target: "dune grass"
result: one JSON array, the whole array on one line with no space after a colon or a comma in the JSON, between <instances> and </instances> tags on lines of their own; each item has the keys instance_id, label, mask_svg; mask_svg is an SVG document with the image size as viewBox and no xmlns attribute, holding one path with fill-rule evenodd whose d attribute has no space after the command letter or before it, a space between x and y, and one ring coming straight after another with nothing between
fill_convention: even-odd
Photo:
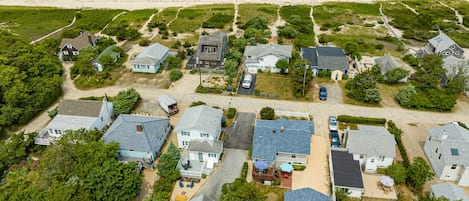
<instances>
[{"instance_id":1,"label":"dune grass","mask_svg":"<svg viewBox=\"0 0 469 201\"><path fill-rule=\"evenodd\" d=\"M119 10L99 9L96 9L92 10L86 10L78 11L77 16L77 18L75 24L71 27L68 29L74 29L87 30L91 32L98 32L117 15L126 10Z\"/></svg>"},{"instance_id":2,"label":"dune grass","mask_svg":"<svg viewBox=\"0 0 469 201\"><path fill-rule=\"evenodd\" d=\"M149 18L152 14L156 13L158 11L155 9L144 9L142 10L136 10L130 11L120 16L110 23L107 29L110 27L117 26L124 24L128 24L131 27L138 29L140 29L143 25Z\"/></svg>"},{"instance_id":3,"label":"dune grass","mask_svg":"<svg viewBox=\"0 0 469 201\"><path fill-rule=\"evenodd\" d=\"M251 19L257 16L260 16L266 19L269 23L270 24L274 23L277 19L277 10L279 7L278 5L268 4L240 4L238 7L238 21L239 23L244 24L247 22Z\"/></svg>"},{"instance_id":4,"label":"dune grass","mask_svg":"<svg viewBox=\"0 0 469 201\"><path fill-rule=\"evenodd\" d=\"M321 25L328 23L334 23L338 22L343 24L347 23L349 24L360 25L364 24L364 20L372 18L377 19L379 15L379 4L356 3L344 2L339 3L335 2L330 2L319 5L313 7L314 12L313 13L315 22Z\"/></svg>"},{"instance_id":5,"label":"dune grass","mask_svg":"<svg viewBox=\"0 0 469 201\"><path fill-rule=\"evenodd\" d=\"M231 4L214 4L210 5L204 5L194 6L186 8L180 10L179 14L175 21L169 25L170 30L178 33L182 33L193 32L200 28L204 22L206 22L210 20L212 16L218 15L222 15L225 20L221 22L224 26L227 25L229 26L233 21L234 11L234 6Z\"/></svg>"}]
</instances>

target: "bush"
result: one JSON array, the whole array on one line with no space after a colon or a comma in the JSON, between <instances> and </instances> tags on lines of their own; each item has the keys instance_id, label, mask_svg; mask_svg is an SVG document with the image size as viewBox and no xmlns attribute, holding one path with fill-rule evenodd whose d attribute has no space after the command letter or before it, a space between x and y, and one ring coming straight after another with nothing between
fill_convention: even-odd
<instances>
[{"instance_id":1,"label":"bush","mask_svg":"<svg viewBox=\"0 0 469 201\"><path fill-rule=\"evenodd\" d=\"M307 166L301 165L292 165L294 169L295 170L299 171L303 171L306 167Z\"/></svg>"},{"instance_id":2,"label":"bush","mask_svg":"<svg viewBox=\"0 0 469 201\"><path fill-rule=\"evenodd\" d=\"M58 107L55 107L53 110L49 111L48 110L48 115L52 120L58 113Z\"/></svg>"},{"instance_id":3,"label":"bush","mask_svg":"<svg viewBox=\"0 0 469 201\"><path fill-rule=\"evenodd\" d=\"M205 179L207 176L204 172L201 176L202 179Z\"/></svg>"},{"instance_id":4,"label":"bush","mask_svg":"<svg viewBox=\"0 0 469 201\"><path fill-rule=\"evenodd\" d=\"M142 39L139 41L139 45L142 46L148 46L149 45L151 41L147 39Z\"/></svg>"},{"instance_id":5,"label":"bush","mask_svg":"<svg viewBox=\"0 0 469 201\"><path fill-rule=\"evenodd\" d=\"M170 79L173 83L174 82L178 80L183 77L183 73L179 70L171 70L169 74L170 75Z\"/></svg>"},{"instance_id":6,"label":"bush","mask_svg":"<svg viewBox=\"0 0 469 201\"><path fill-rule=\"evenodd\" d=\"M201 105L206 105L206 103L202 101L195 101L197 102L192 102L190 106L188 107L193 107Z\"/></svg>"},{"instance_id":7,"label":"bush","mask_svg":"<svg viewBox=\"0 0 469 201\"><path fill-rule=\"evenodd\" d=\"M331 71L323 70L322 70L318 72L318 77L321 77L330 78L331 75Z\"/></svg>"},{"instance_id":8,"label":"bush","mask_svg":"<svg viewBox=\"0 0 469 201\"><path fill-rule=\"evenodd\" d=\"M243 167L241 173L241 178L246 179L248 171L248 169L249 167L247 162L244 162Z\"/></svg>"},{"instance_id":9,"label":"bush","mask_svg":"<svg viewBox=\"0 0 469 201\"><path fill-rule=\"evenodd\" d=\"M397 184L405 183L407 176L407 168L402 165L398 163L394 163L385 170L385 173L391 177L395 182Z\"/></svg>"},{"instance_id":10,"label":"bush","mask_svg":"<svg viewBox=\"0 0 469 201\"><path fill-rule=\"evenodd\" d=\"M268 120L273 120L275 116L275 110L273 108L269 107L265 107L261 109L260 113L261 119Z\"/></svg>"},{"instance_id":11,"label":"bush","mask_svg":"<svg viewBox=\"0 0 469 201\"><path fill-rule=\"evenodd\" d=\"M223 93L224 89L220 87L204 87L200 85L196 88L196 93L210 93L219 94Z\"/></svg>"},{"instance_id":12,"label":"bush","mask_svg":"<svg viewBox=\"0 0 469 201\"><path fill-rule=\"evenodd\" d=\"M236 108L229 108L227 114L227 118L230 119L234 118L235 115L237 111Z\"/></svg>"},{"instance_id":13,"label":"bush","mask_svg":"<svg viewBox=\"0 0 469 201\"><path fill-rule=\"evenodd\" d=\"M375 45L375 49L379 49L380 50L384 48L384 45L380 43L378 43Z\"/></svg>"},{"instance_id":14,"label":"bush","mask_svg":"<svg viewBox=\"0 0 469 201\"><path fill-rule=\"evenodd\" d=\"M276 186L280 185L281 181L282 180L276 180L272 182L272 186Z\"/></svg>"},{"instance_id":15,"label":"bush","mask_svg":"<svg viewBox=\"0 0 469 201\"><path fill-rule=\"evenodd\" d=\"M397 127L393 121L389 121L387 122L388 126L388 131L392 134L394 135L395 139L399 149L400 154L403 160L403 163L404 167L408 167L410 166L410 162L405 148L403 144L401 136L403 132L401 129L397 128Z\"/></svg>"},{"instance_id":16,"label":"bush","mask_svg":"<svg viewBox=\"0 0 469 201\"><path fill-rule=\"evenodd\" d=\"M134 88L130 88L127 90L123 90L118 93L113 99L114 111L115 115L124 114L129 114L131 111L135 106L140 99L140 95Z\"/></svg>"},{"instance_id":17,"label":"bush","mask_svg":"<svg viewBox=\"0 0 469 201\"><path fill-rule=\"evenodd\" d=\"M384 118L374 118L357 116L341 115L340 114L337 118L338 121L348 123L366 124L379 125L383 125L386 123L386 119Z\"/></svg>"}]
</instances>

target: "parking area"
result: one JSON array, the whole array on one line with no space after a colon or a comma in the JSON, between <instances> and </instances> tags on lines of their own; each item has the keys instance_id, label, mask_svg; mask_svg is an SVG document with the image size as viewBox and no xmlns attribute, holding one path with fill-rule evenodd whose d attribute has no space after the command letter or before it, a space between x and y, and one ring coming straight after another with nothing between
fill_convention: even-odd
<instances>
[{"instance_id":1,"label":"parking area","mask_svg":"<svg viewBox=\"0 0 469 201\"><path fill-rule=\"evenodd\" d=\"M257 75L255 74L250 74L254 77L252 77L252 81L251 85L249 89L248 88L244 88L242 87L242 83L246 74L244 72L241 80L240 78L240 81L237 93L239 94L246 95L252 95L254 94L254 90L256 82L256 79Z\"/></svg>"},{"instance_id":2,"label":"parking area","mask_svg":"<svg viewBox=\"0 0 469 201\"><path fill-rule=\"evenodd\" d=\"M328 103L335 104L343 104L343 100L342 89L339 83L331 81L332 82L326 82L314 83L313 88L313 93L314 99L315 101L319 101L319 91L320 87L326 87L327 91L327 100L324 100L328 102Z\"/></svg>"},{"instance_id":3,"label":"parking area","mask_svg":"<svg viewBox=\"0 0 469 201\"><path fill-rule=\"evenodd\" d=\"M225 129L226 135L224 142L224 148L231 148L247 150L251 147L253 134L254 123L256 116L254 113L249 113L239 112L236 116L234 121L229 127Z\"/></svg>"}]
</instances>

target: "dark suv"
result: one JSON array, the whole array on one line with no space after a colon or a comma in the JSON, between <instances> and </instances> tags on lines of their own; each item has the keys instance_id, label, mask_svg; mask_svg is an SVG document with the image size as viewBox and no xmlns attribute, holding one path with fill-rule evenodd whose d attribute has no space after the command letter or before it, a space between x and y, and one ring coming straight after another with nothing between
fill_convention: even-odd
<instances>
[{"instance_id":1,"label":"dark suv","mask_svg":"<svg viewBox=\"0 0 469 201\"><path fill-rule=\"evenodd\" d=\"M341 143L340 142L339 135L337 131L330 131L331 145L331 147L339 147Z\"/></svg>"},{"instance_id":2,"label":"dark suv","mask_svg":"<svg viewBox=\"0 0 469 201\"><path fill-rule=\"evenodd\" d=\"M319 91L319 99L322 100L327 100L327 91L326 87L321 87Z\"/></svg>"}]
</instances>

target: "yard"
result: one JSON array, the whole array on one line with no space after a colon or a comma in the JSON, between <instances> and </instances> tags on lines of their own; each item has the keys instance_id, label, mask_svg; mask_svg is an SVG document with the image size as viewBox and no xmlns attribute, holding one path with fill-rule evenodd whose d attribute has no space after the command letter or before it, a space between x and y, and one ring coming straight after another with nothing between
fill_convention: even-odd
<instances>
[{"instance_id":1,"label":"yard","mask_svg":"<svg viewBox=\"0 0 469 201\"><path fill-rule=\"evenodd\" d=\"M251 19L257 16L260 16L266 19L269 24L270 24L274 23L277 19L277 10L279 7L278 5L268 4L240 4L238 7L238 17L237 21L241 24L244 24Z\"/></svg>"},{"instance_id":2,"label":"yard","mask_svg":"<svg viewBox=\"0 0 469 201\"><path fill-rule=\"evenodd\" d=\"M258 73L256 82L255 91L259 93L264 94L278 95L279 99L288 100L294 100L309 101L313 100L313 95L312 84L306 87L305 92L305 98L296 98L292 92L291 79L290 74L284 75L268 73Z\"/></svg>"},{"instance_id":3,"label":"yard","mask_svg":"<svg viewBox=\"0 0 469 201\"><path fill-rule=\"evenodd\" d=\"M179 33L195 32L197 30L202 27L209 28L219 28L226 31L229 29L234 17L234 6L231 4L214 4L208 5L194 6L181 9L175 21L169 25L169 29L174 32Z\"/></svg>"}]
</instances>

